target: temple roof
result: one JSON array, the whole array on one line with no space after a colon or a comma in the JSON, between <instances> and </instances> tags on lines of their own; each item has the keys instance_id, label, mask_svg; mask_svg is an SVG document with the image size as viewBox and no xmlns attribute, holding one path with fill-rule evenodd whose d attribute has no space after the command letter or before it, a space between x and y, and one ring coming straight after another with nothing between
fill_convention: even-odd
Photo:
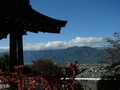
<instances>
[{"instance_id":1,"label":"temple roof","mask_svg":"<svg viewBox=\"0 0 120 90\"><path fill-rule=\"evenodd\" d=\"M26 31L28 31L36 33L41 32L56 33L60 33L61 28L66 26L67 21L62 20L58 20L47 16L40 13L33 9L32 9L30 5L23 6L18 4L18 5L14 3L7 3L7 2L3 0L1 1L0 2L0 39L5 38L3 37L7 37L5 36L10 33L10 28L12 29L16 29L23 30L23 32Z\"/></svg>"}]
</instances>

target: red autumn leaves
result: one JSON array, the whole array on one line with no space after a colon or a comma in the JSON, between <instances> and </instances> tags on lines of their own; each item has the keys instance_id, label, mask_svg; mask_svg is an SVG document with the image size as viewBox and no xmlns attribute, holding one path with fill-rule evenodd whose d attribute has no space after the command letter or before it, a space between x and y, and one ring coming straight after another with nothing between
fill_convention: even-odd
<instances>
[{"instance_id":1,"label":"red autumn leaves","mask_svg":"<svg viewBox=\"0 0 120 90\"><path fill-rule=\"evenodd\" d=\"M64 68L59 68L53 72L52 73L52 69L51 72L49 71L44 72L40 75L38 75L34 76L36 75L29 77L26 76L28 75L23 74L22 71L24 68L24 66L23 65L19 65L14 67L15 71L15 72L10 73L10 76L4 76L4 73L1 69L0 72L0 76L1 74L0 80L5 84L9 84L10 87L18 90L37 90L36 87L42 88L39 90L58 90L56 89L61 90L82 90L79 88L82 88L81 84L76 81L75 78L76 76L86 70L86 69L79 70L78 67L79 67L79 63L77 61L74 63L68 63L68 66ZM66 79L67 78L69 79Z\"/></svg>"}]
</instances>

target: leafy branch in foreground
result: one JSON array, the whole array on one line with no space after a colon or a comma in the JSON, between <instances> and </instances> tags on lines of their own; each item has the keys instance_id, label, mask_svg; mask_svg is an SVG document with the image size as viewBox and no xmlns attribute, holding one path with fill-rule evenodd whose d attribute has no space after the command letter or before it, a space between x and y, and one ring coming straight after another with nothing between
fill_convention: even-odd
<instances>
[{"instance_id":1,"label":"leafy branch in foreground","mask_svg":"<svg viewBox=\"0 0 120 90\"><path fill-rule=\"evenodd\" d=\"M120 32L116 32L113 34L114 38L113 39L109 38L105 38L105 42L106 42L104 46L106 51L103 53L103 56L107 59L107 63L111 64L110 72L111 71L113 71L114 69L115 73L117 73L120 67Z\"/></svg>"}]
</instances>

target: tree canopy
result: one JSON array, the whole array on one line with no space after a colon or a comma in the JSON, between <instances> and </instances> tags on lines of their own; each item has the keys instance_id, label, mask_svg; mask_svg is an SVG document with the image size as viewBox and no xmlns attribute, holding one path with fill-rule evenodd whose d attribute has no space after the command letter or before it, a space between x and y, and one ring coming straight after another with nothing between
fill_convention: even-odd
<instances>
[{"instance_id":1,"label":"tree canopy","mask_svg":"<svg viewBox=\"0 0 120 90\"><path fill-rule=\"evenodd\" d=\"M53 71L53 72L59 68L59 66L55 64L49 59L41 59L43 58L37 60L33 60L31 66L32 64L32 70L37 73L39 74L43 74L41 73L48 71L46 72L50 71L49 72Z\"/></svg>"},{"instance_id":2,"label":"tree canopy","mask_svg":"<svg viewBox=\"0 0 120 90\"><path fill-rule=\"evenodd\" d=\"M118 66L120 65L120 31L118 32L114 32L113 35L114 38L105 38L105 45L104 46L106 51L108 51L103 54L104 56L107 60L107 63L108 61L111 65L112 69L113 69L117 71L119 68Z\"/></svg>"},{"instance_id":3,"label":"tree canopy","mask_svg":"<svg viewBox=\"0 0 120 90\"><path fill-rule=\"evenodd\" d=\"M0 56L0 69L1 69L5 70L9 72L10 70L10 63L9 65L10 61L10 56L9 55L5 53L1 58Z\"/></svg>"}]
</instances>

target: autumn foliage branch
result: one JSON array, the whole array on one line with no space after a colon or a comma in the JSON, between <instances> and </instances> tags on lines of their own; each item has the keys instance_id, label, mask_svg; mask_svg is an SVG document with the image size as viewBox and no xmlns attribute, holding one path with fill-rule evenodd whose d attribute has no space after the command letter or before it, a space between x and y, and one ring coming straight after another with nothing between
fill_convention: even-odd
<instances>
[{"instance_id":1,"label":"autumn foliage branch","mask_svg":"<svg viewBox=\"0 0 120 90\"><path fill-rule=\"evenodd\" d=\"M50 73L50 71L46 71L39 75L27 76L27 75L22 73L22 72L24 68L24 66L23 65L19 65L14 67L15 72L10 73L10 75L9 76L5 76L5 75L4 71L0 70L0 79L4 85L8 84L12 90L17 90L15 89L20 90L83 90L81 84L75 80L75 77L79 74L85 71L86 69L79 70L78 68L79 66L78 61L74 62L76 63L68 63L68 66L63 68L59 68L53 72L52 73L52 69ZM0 90L4 90L5 89L0 89ZM39 89L36 88L40 87L39 88Z\"/></svg>"}]
</instances>

